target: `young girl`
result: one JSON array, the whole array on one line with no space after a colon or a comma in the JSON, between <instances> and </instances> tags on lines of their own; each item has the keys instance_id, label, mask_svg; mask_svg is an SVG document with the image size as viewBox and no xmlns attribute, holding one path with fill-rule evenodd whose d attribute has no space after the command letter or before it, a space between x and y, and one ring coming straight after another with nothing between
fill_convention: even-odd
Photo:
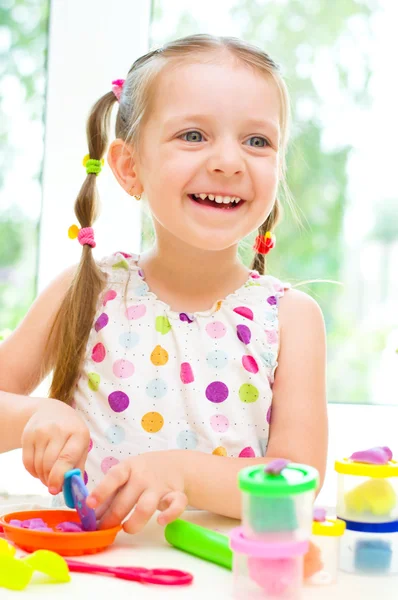
<instances>
[{"instance_id":1,"label":"young girl","mask_svg":"<svg viewBox=\"0 0 398 600\"><path fill-rule=\"evenodd\" d=\"M284 184L289 118L288 93L274 62L263 51L235 39L197 35L173 42L136 60L124 81L120 79L93 107L87 125L89 155L84 162L88 173L74 207L81 230L69 230L83 246L80 265L61 274L39 297L18 329L0 347L0 399L1 423L0 452L22 446L24 467L56 494L60 492L65 471L75 467L83 468L91 493L89 503L102 514L101 527L109 527L123 521L126 532L138 532L158 508L161 525L178 517L188 505L239 519L241 506L236 476L241 468L280 457L315 466L324 477L327 440L325 389L325 335L321 310L311 298L264 273L264 257L274 244L273 230L279 215L278 190ZM92 255L97 204L96 181L107 151L109 122L113 105L117 102L116 136L107 153L108 163L121 186L138 201L144 195L152 214L156 235L155 246L141 256L119 251L96 264ZM257 229L253 269L248 269L237 259L238 242ZM52 369L50 398L27 397Z\"/></svg>"}]
</instances>

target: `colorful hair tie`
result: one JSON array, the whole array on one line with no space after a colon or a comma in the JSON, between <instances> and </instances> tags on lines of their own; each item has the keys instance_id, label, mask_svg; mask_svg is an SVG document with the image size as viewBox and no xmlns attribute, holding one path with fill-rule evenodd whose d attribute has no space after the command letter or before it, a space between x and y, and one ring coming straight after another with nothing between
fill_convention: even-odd
<instances>
[{"instance_id":1,"label":"colorful hair tie","mask_svg":"<svg viewBox=\"0 0 398 600\"><path fill-rule=\"evenodd\" d=\"M71 239L77 239L81 245L88 245L93 248L97 246L94 240L94 233L93 228L89 227L83 228L79 228L76 224L70 226L68 230L68 237Z\"/></svg>"},{"instance_id":2,"label":"colorful hair tie","mask_svg":"<svg viewBox=\"0 0 398 600\"><path fill-rule=\"evenodd\" d=\"M83 159L82 163L85 168L86 166L86 170L87 174L94 174L98 175L101 171L103 166L104 166L104 159L99 160L93 159L91 158L89 154L87 154Z\"/></svg>"},{"instance_id":3,"label":"colorful hair tie","mask_svg":"<svg viewBox=\"0 0 398 600\"><path fill-rule=\"evenodd\" d=\"M275 235L271 232L267 231L265 235L258 235L255 240L253 248L256 252L260 254L265 255L269 253L271 249L275 248L276 239Z\"/></svg>"},{"instance_id":4,"label":"colorful hair tie","mask_svg":"<svg viewBox=\"0 0 398 600\"><path fill-rule=\"evenodd\" d=\"M120 103L120 99L125 81L124 79L118 79L113 81L112 82L112 90L115 96Z\"/></svg>"}]
</instances>

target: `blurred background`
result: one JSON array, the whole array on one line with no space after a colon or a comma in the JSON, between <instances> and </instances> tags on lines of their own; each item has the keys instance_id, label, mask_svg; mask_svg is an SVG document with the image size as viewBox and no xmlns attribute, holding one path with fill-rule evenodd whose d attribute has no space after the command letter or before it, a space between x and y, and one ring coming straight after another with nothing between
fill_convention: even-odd
<instances>
[{"instance_id":1,"label":"blurred background","mask_svg":"<svg viewBox=\"0 0 398 600\"><path fill-rule=\"evenodd\" d=\"M78 259L78 250L67 238L67 229L73 221L73 202L84 177L80 160L86 152L84 129L87 112L98 97L110 89L112 79L124 77L131 63L141 54L176 37L200 32L238 36L261 47L279 63L292 97L293 113L292 139L288 157L288 181L302 226L286 204L283 222L277 230L277 247L268 260L269 272L310 293L320 303L326 318L328 341L328 398L330 403L366 405L398 405L398 191L396 183L398 89L393 80L396 76L398 4L395 0L217 0L115 0L110 9L105 0L79 2L75 0L1 0L0 13L0 339L17 326L40 289L64 266ZM116 189L105 174L103 192L103 213L98 224L98 256L117 249L138 252L152 242L152 227L147 215L130 206L131 199ZM240 252L247 265L252 257L247 245ZM132 220L116 218L121 209ZM309 280L326 280L330 282L304 283Z\"/></svg>"}]
</instances>

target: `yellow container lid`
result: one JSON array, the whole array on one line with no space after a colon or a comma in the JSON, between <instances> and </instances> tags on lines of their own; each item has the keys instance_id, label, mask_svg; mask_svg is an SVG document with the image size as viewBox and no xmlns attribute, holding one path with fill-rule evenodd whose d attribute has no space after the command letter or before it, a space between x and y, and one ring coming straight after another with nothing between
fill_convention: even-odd
<instances>
[{"instance_id":1,"label":"yellow container lid","mask_svg":"<svg viewBox=\"0 0 398 600\"><path fill-rule=\"evenodd\" d=\"M376 478L381 478L398 477L398 462L394 460L389 461L386 465L378 465L356 462L346 457L345 459L335 462L335 471L338 473L347 475L362 476Z\"/></svg>"},{"instance_id":2,"label":"yellow container lid","mask_svg":"<svg viewBox=\"0 0 398 600\"><path fill-rule=\"evenodd\" d=\"M339 537L343 535L346 528L346 522L340 519L326 519L324 522L313 521L312 530L312 534L318 536Z\"/></svg>"}]
</instances>

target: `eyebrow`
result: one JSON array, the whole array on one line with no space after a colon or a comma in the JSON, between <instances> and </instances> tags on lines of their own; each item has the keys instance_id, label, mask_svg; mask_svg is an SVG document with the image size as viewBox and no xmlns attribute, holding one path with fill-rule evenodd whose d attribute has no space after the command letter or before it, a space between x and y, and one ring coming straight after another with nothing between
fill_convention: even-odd
<instances>
[{"instance_id":1,"label":"eyebrow","mask_svg":"<svg viewBox=\"0 0 398 600\"><path fill-rule=\"evenodd\" d=\"M166 119L164 123L165 127L170 128L177 126L179 127L184 125L184 123L200 122L212 120L214 117L209 115L201 114L188 114L180 116L173 116L168 119ZM279 123L269 119L250 119L245 122L245 126L256 129L260 128L270 129L272 134L279 137L280 130Z\"/></svg>"}]
</instances>

